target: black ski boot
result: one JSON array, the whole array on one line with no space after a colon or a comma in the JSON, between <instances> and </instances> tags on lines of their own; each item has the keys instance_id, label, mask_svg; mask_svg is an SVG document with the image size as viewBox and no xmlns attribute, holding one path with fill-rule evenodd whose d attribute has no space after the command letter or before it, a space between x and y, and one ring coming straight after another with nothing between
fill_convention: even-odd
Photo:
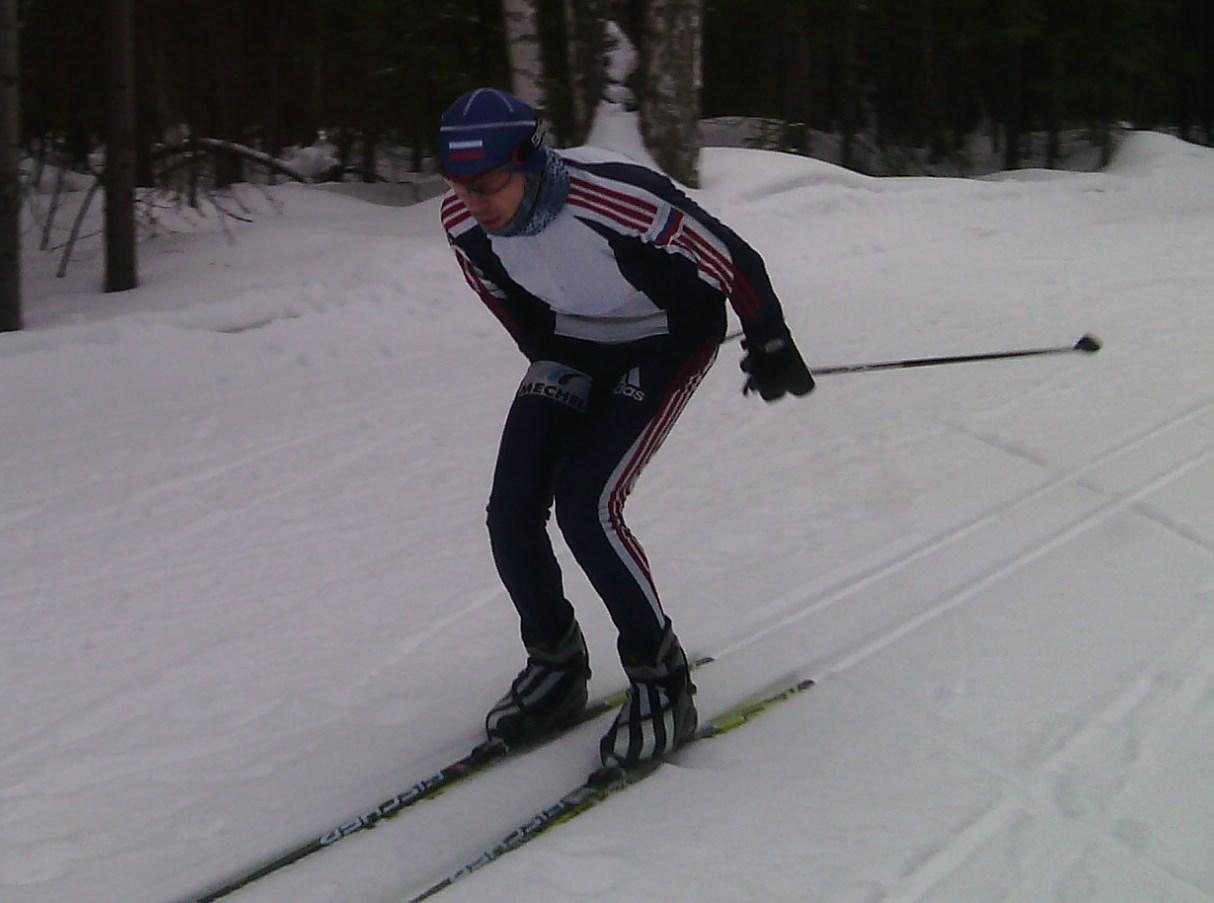
<instances>
[{"instance_id":1,"label":"black ski boot","mask_svg":"<svg viewBox=\"0 0 1214 903\"><path fill-rule=\"evenodd\" d=\"M510 748L533 744L575 722L586 706L588 695L587 686L590 675L588 651L579 627L575 621L562 639L552 647L527 646L528 663L514 680L508 693L493 706L486 719L486 730L490 741L497 741Z\"/></svg>"},{"instance_id":2,"label":"black ski boot","mask_svg":"<svg viewBox=\"0 0 1214 903\"><path fill-rule=\"evenodd\" d=\"M695 734L698 719L693 697L695 690L686 656L668 623L656 661L646 663L624 660L624 669L630 681L628 696L615 721L600 743L600 756L605 767L633 768L645 761L665 755L682 745Z\"/></svg>"}]
</instances>

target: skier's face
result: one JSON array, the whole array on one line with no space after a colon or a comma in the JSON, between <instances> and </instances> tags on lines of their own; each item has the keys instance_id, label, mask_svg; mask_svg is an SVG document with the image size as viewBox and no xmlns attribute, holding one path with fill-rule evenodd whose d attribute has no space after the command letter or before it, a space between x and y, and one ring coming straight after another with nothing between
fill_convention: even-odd
<instances>
[{"instance_id":1,"label":"skier's face","mask_svg":"<svg viewBox=\"0 0 1214 903\"><path fill-rule=\"evenodd\" d=\"M497 230L505 227L512 220L522 201L525 191L525 176L512 167L504 167L468 180L448 180L449 185L480 225L488 230Z\"/></svg>"}]
</instances>

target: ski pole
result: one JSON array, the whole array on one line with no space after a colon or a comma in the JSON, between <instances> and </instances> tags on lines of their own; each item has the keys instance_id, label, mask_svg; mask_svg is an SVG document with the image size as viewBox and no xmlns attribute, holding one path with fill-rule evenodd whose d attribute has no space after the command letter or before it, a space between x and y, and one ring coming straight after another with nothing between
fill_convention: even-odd
<instances>
[{"instance_id":1,"label":"ski pole","mask_svg":"<svg viewBox=\"0 0 1214 903\"><path fill-rule=\"evenodd\" d=\"M898 369L1034 356L1062 354L1076 352L1095 353L1103 347L1101 341L1090 334L1086 334L1072 345L963 355L932 357L820 367L810 367L814 376L893 369ZM742 333L735 333L727 337L726 341L736 338Z\"/></svg>"},{"instance_id":2,"label":"ski pole","mask_svg":"<svg viewBox=\"0 0 1214 903\"><path fill-rule=\"evenodd\" d=\"M1092 335L1084 335L1074 345L963 355L908 359L902 360L843 365L811 369L814 376L842 373L862 372L874 370L899 369L980 361L1078 352L1095 353L1101 349L1101 342Z\"/></svg>"}]
</instances>

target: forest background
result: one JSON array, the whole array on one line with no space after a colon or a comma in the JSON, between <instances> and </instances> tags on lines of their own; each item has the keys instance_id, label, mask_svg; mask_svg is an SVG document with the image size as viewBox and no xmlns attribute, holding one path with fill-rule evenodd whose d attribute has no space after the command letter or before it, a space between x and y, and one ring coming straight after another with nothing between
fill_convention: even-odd
<instances>
[{"instance_id":1,"label":"forest background","mask_svg":"<svg viewBox=\"0 0 1214 903\"><path fill-rule=\"evenodd\" d=\"M58 191L89 178L106 196L106 288L118 290L135 286L139 189L167 190L184 203L197 204L200 193L238 183L284 179L390 181L433 170L435 125L449 100L477 84L507 85L543 111L554 145L583 143L604 96L636 107L647 147L659 166L694 187L701 141L744 143L818 156L870 174L981 171L980 159L1010 170L1026 165L1063 166L1076 142L1092 151L1093 167L1107 163L1120 130L1155 128L1191 141L1214 145L1214 0L382 0L0 0L0 143L3 147L0 252L0 330L20 328L19 266L23 208L32 189ZM634 48L637 62L625 84L613 84L607 60L622 40Z\"/></svg>"}]
</instances>

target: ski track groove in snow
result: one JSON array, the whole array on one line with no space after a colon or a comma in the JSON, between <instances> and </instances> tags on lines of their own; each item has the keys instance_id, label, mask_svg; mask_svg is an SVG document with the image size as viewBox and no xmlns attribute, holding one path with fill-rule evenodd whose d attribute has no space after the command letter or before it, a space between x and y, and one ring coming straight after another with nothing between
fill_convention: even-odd
<instances>
[{"instance_id":1,"label":"ski track groove in snow","mask_svg":"<svg viewBox=\"0 0 1214 903\"><path fill-rule=\"evenodd\" d=\"M209 513L185 528L178 530L156 547L132 560L118 563L112 571L137 570L169 551L200 535L215 531L236 516L244 514L251 508L279 499L298 488L312 484L364 458L390 441L386 439L361 445L307 472L280 483L267 492L261 493L247 500L238 508ZM319 436L292 440L283 444L283 448L293 447L314 440ZM254 453L236 466L259 459L265 455ZM215 474L219 475L231 469L225 465L215 469ZM321 436L339 435L342 431L325 431Z\"/></svg>"},{"instance_id":2,"label":"ski track groove in snow","mask_svg":"<svg viewBox=\"0 0 1214 903\"><path fill-rule=\"evenodd\" d=\"M1060 793L1058 775L1076 748L1138 706L1151 687L1150 668L1085 723L1039 767L1037 777L1028 784L1007 770L992 767L989 757L970 749L943 731L931 730L934 739L976 767L1000 779L1009 789L1009 794L917 866L896 889L881 898L882 903L915 903L1025 811L1047 821L1062 820L1108 854L1108 863L1133 877L1135 866L1148 870L1152 879L1170 888L1176 902L1209 903L1213 897L1108 828L1066 813L1064 802L1052 798ZM1206 539L1150 509L1143 500L1214 458L1214 444L1208 444L1132 491L1117 493L1055 535L943 597L914 616L864 644L836 656L822 665L821 673L830 680L845 679L848 671L920 628L976 598L998 581L1128 509L1149 519L1210 555L1214 549ZM1083 478L1086 474L1124 457L1214 409L1214 400L1205 400L1137 434L1063 474L892 561L843 584L778 623L733 644L731 650L752 644L763 636L848 598L863 586L883 578L917 560L943 551L965 535L1072 482L1103 494L1107 493ZM1177 731L1187 722L1184 715L1198 709L1214 681L1213 661L1185 683L1185 690L1164 700L1169 717L1161 714L1159 720ZM1206 615L1203 629L1180 633L1178 646L1205 648L1213 634L1214 619ZM899 697L892 708L904 717L913 704ZM1152 734L1155 745L1166 745L1170 731ZM932 716L925 714L915 725L922 729ZM862 691L877 695L881 692L867 685ZM968 431L975 438L1003 446Z\"/></svg>"},{"instance_id":3,"label":"ski track groove in snow","mask_svg":"<svg viewBox=\"0 0 1214 903\"><path fill-rule=\"evenodd\" d=\"M979 596L981 592L1024 566L1041 558L1050 552L1068 543L1114 515L1134 506L1137 502L1201 465L1214 458L1214 445L1189 461L1127 496L1115 497L1105 502L1095 511L1084 516L1049 540L1036 546L1005 564L972 581L961 589L948 595L902 624L864 645L834 658L826 667L826 673L845 671L930 622ZM1203 543L1203 551L1210 551Z\"/></svg>"},{"instance_id":4,"label":"ski track groove in snow","mask_svg":"<svg viewBox=\"0 0 1214 903\"><path fill-rule=\"evenodd\" d=\"M341 455L308 472L277 484L272 488L247 499L238 507L207 514L162 540L157 545L134 558L115 561L100 572L72 578L57 578L50 584L9 585L0 590L0 598L22 595L52 586L61 587L90 584L98 579L129 571L137 571L164 553L199 535L220 527L231 518L245 513L253 507L278 499L292 491L315 482L352 464L395 441L399 441L399 436L391 435L368 442L363 442ZM186 488L205 485L249 465L272 457L277 454L324 440L350 434L349 422L335 428L331 426L303 435L264 443L235 456L229 454L218 456L219 464L210 463L198 470L147 485L118 502L90 511L90 520L98 520L115 515L133 506L176 494ZM39 500L0 525L0 532L16 527L24 520L42 512L47 502L77 494L83 490L104 483L104 478L78 484Z\"/></svg>"},{"instance_id":5,"label":"ski track groove in snow","mask_svg":"<svg viewBox=\"0 0 1214 903\"><path fill-rule=\"evenodd\" d=\"M1197 670L1174 692L1165 694L1153 719L1157 727L1148 733L1152 746L1165 748L1200 708L1214 681L1214 659L1202 662L1200 653L1214 641L1214 614L1206 612L1180 634L1170 648L1082 723L1062 744L1036 767L1035 772L1027 781L1008 769L997 767L990 755L937 726L937 718L909 696L886 690L868 681L853 681L841 670L830 679L847 681L853 690L885 701L896 718L902 718L977 769L996 778L1006 787L1006 795L906 874L897 888L881 898L881 903L915 903L1026 812L1048 824L1063 822L1071 836L1077 833L1107 854L1109 864L1132 878L1140 868L1149 872L1151 879L1168 887L1175 903L1209 903L1214 897L1125 837L1131 826L1099 824L1067 799L1065 768L1090 744L1134 714L1137 724L1157 682L1158 661L1196 663ZM1136 758L1149 768L1168 759L1139 749ZM1150 775L1140 768L1129 776L1135 785L1146 786ZM1074 854L1059 851L1067 861Z\"/></svg>"},{"instance_id":6,"label":"ski track groove in snow","mask_svg":"<svg viewBox=\"0 0 1214 903\"><path fill-rule=\"evenodd\" d=\"M848 578L809 601L794 589L778 601L777 608L792 609L788 615L730 644L717 654L724 655L749 645L800 620L835 606L865 588L891 576L910 565L944 551L962 539L998 521L1012 511L1028 506L1071 484L1084 485L1084 476L1140 449L1152 441L1197 419L1214 408L1213 398L1204 400L1157 424L1134 434L1094 457L940 535L932 538L904 553ZM924 623L948 611L1007 573L1076 536L1114 514L1129 507L1137 511L1142 499L1208 460L1214 452L1214 444L1207 443L1183 462L1136 490L1110 499L1048 541L974 581L961 599L947 598L901 626L875 639L872 643L839 656L827 667L827 671L843 670L860 661ZM1177 535L1210 553L1210 547L1205 541L1195 540L1186 529ZM1168 524L1156 518L1157 522L1171 530Z\"/></svg>"},{"instance_id":7,"label":"ski track groove in snow","mask_svg":"<svg viewBox=\"0 0 1214 903\"><path fill-rule=\"evenodd\" d=\"M938 596L932 604L866 642L830 657L815 672L830 681L847 678L847 672L915 631L979 597L992 586L1022 568L1069 543L1118 514L1129 511L1149 519L1210 556L1214 549L1202 536L1154 510L1144 501L1156 492L1214 459L1214 445L1204 433L1185 438L1192 446L1180 462L1127 491L1110 492L1088 478L1092 472L1115 463L1180 430L1214 409L1214 399L1206 399L1129 437L1038 486L909 551L846 580L777 621L730 644L719 656L748 646L803 619L834 606L916 562L945 552L966 536L1003 519L1010 512L1047 499L1052 492L1072 484L1092 491L1103 499L1095 508L998 566L983 571L957 589ZM1076 749L1137 706L1151 687L1150 668L1081 726L1041 766L1031 783L990 764L989 757L967 747L940 730L930 730L935 740L1007 785L1009 794L915 867L897 888L881 898L882 903L915 903L1025 812L1049 822L1061 820L1102 851L1115 868L1133 877L1136 869L1145 870L1153 880L1169 888L1176 903L1209 903L1214 897L1122 837L1115 830L1066 813L1058 775ZM1158 716L1178 732L1186 722L1184 715L1198 709L1214 681L1213 662L1185 683L1185 691L1164 699L1166 709L1173 717ZM1205 617L1205 630L1182 632L1178 646L1204 648L1211 637L1211 617ZM966 434L1020 458L1018 451L966 429ZM799 597L795 592L786 595L780 607L795 607ZM900 697L892 708L905 714L911 704ZM1153 742L1166 745L1169 731L1160 731ZM1074 856L1059 853L1062 870ZM917 725L922 728L931 716L927 713ZM875 688L865 687L865 692L880 694Z\"/></svg>"},{"instance_id":8,"label":"ski track groove in snow","mask_svg":"<svg viewBox=\"0 0 1214 903\"><path fill-rule=\"evenodd\" d=\"M1094 507L995 567L985 569L956 589L939 591L927 607L862 644L833 655L812 670L825 686L842 679L860 692L885 699L895 712L970 765L997 779L1006 790L1004 797L914 864L898 885L876 899L883 903L916 903L1026 813L1049 825L1061 823L1103 854L1110 866L1132 878L1145 871L1154 882L1170 889L1169 903L1209 903L1213 897L1118 834L1115 828L1069 813L1060 788L1060 772L1083 745L1140 704L1150 686L1149 669L1101 706L1040 764L1028 780L992 763L989 755L935 727L931 713L916 711L915 703L848 676L854 668L915 631L983 595L984 591L1022 568L1064 546L1113 517L1128 510L1149 516L1142 506L1143 500L1214 458L1214 443L1204 431L1183 434L1183 429L1214 409L1212 397L1132 434L1098 454L954 528L838 584L783 618L732 642L716 653L718 660L753 645L804 618L827 609L918 562L951 552L960 540L1003 521L1010 512L1049 501L1053 492L1076 485L1087 489L1100 499ZM1087 479L1088 475L1179 433L1186 450L1181 461L1127 490L1112 492ZM1191 680L1186 697L1171 706L1180 714L1197 707L1208 687L1207 681ZM1044 849L1059 875L1080 855L1074 849ZM1214 630L1182 632L1176 648L1198 644ZM971 435L1010 454L1017 454L994 441L967 431ZM805 600L794 591L782 600L789 606ZM1206 553L1211 552L1208 543L1195 543ZM1205 618L1208 627L1214 626L1214 618Z\"/></svg>"},{"instance_id":9,"label":"ski track groove in snow","mask_svg":"<svg viewBox=\"0 0 1214 903\"><path fill-rule=\"evenodd\" d=\"M147 485L120 501L92 511L90 516L97 519L106 518L135 505L143 504L184 489L202 484L282 451L327 437L341 435L348 430L342 429L324 431L263 444L252 450L239 455L224 454L216 458L223 463L209 465L183 476L162 480ZM97 478L60 488L56 493L31 501L26 511L19 511L0 524L0 531L17 526L32 517L42 514L47 504L65 498L69 498L91 488L106 483L105 478ZM13 595L28 591L31 587L10 587L3 590L3 595Z\"/></svg>"}]
</instances>

